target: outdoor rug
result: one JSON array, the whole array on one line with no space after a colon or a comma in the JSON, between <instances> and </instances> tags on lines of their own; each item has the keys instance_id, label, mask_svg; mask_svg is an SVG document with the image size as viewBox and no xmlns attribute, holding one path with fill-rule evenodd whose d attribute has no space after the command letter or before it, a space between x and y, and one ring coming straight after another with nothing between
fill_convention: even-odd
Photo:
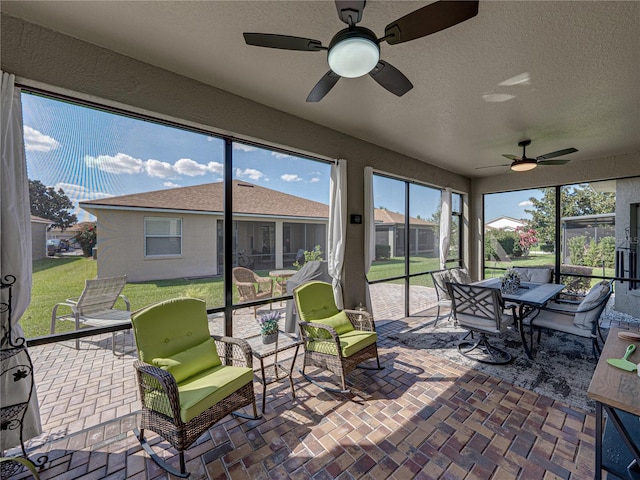
<instances>
[{"instance_id":1,"label":"outdoor rug","mask_svg":"<svg viewBox=\"0 0 640 480\"><path fill-rule=\"evenodd\" d=\"M452 321L441 319L435 328L432 324L402 333L393 333L388 336L409 348L424 350L435 356L447 359L456 364L466 366L517 386L554 399L589 412L595 412L595 402L587 398L587 391L597 363L592 354L591 341L561 332L543 331L540 345L535 344L535 360L529 360L524 353L518 331L510 329L501 336L488 336L490 344L506 350L514 357L512 363L504 365L490 365L467 359L458 352L457 345L468 330L456 327ZM608 330L602 330L605 339ZM536 342L537 334L533 335Z\"/></svg>"}]
</instances>

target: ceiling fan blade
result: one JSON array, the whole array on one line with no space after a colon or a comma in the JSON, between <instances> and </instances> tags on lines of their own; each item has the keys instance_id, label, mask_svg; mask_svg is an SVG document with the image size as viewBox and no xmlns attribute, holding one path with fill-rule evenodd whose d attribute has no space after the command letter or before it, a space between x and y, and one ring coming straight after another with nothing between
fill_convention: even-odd
<instances>
[{"instance_id":1,"label":"ceiling fan blade","mask_svg":"<svg viewBox=\"0 0 640 480\"><path fill-rule=\"evenodd\" d=\"M367 0L335 0L336 5L339 17L345 23L352 26L360 22L362 18L362 14Z\"/></svg>"},{"instance_id":2,"label":"ceiling fan blade","mask_svg":"<svg viewBox=\"0 0 640 480\"><path fill-rule=\"evenodd\" d=\"M579 151L578 150L574 148L567 148L569 149L565 149L553 152L540 156L535 159L539 160L545 160L565 155L572 153Z\"/></svg>"},{"instance_id":3,"label":"ceiling fan blade","mask_svg":"<svg viewBox=\"0 0 640 480\"><path fill-rule=\"evenodd\" d=\"M554 160L539 160L536 162L540 165L563 165L568 163L571 161L568 159L558 159Z\"/></svg>"},{"instance_id":4,"label":"ceiling fan blade","mask_svg":"<svg viewBox=\"0 0 640 480\"><path fill-rule=\"evenodd\" d=\"M500 164L496 165L492 165L488 166L476 167L476 169L494 168L497 167L507 167L511 165L512 164Z\"/></svg>"},{"instance_id":5,"label":"ceiling fan blade","mask_svg":"<svg viewBox=\"0 0 640 480\"><path fill-rule=\"evenodd\" d=\"M404 74L387 62L380 60L376 66L369 74L372 78L384 88L390 92L398 96L402 96L414 87Z\"/></svg>"},{"instance_id":6,"label":"ceiling fan blade","mask_svg":"<svg viewBox=\"0 0 640 480\"><path fill-rule=\"evenodd\" d=\"M321 100L335 85L340 78L339 75L330 70L326 73L314 87L307 97L306 102L317 102Z\"/></svg>"},{"instance_id":7,"label":"ceiling fan blade","mask_svg":"<svg viewBox=\"0 0 640 480\"><path fill-rule=\"evenodd\" d=\"M478 0L471 1L438 1L421 8L389 24L385 29L385 35L384 39L390 44L396 44L405 42L426 36L456 25L477 15L478 11Z\"/></svg>"},{"instance_id":8,"label":"ceiling fan blade","mask_svg":"<svg viewBox=\"0 0 640 480\"><path fill-rule=\"evenodd\" d=\"M326 50L326 47L323 47L320 41L306 38L282 35L275 34L253 33L244 33L245 42L249 45L271 48L290 50L309 51L313 51Z\"/></svg>"},{"instance_id":9,"label":"ceiling fan blade","mask_svg":"<svg viewBox=\"0 0 640 480\"><path fill-rule=\"evenodd\" d=\"M508 154L502 154L502 156L511 160L518 161L522 160L521 158L514 155Z\"/></svg>"}]
</instances>

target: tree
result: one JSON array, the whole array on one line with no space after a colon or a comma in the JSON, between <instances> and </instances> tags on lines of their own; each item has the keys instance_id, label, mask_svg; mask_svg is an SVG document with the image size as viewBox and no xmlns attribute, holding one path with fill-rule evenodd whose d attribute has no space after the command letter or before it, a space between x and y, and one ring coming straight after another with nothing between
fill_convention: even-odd
<instances>
[{"instance_id":1,"label":"tree","mask_svg":"<svg viewBox=\"0 0 640 480\"><path fill-rule=\"evenodd\" d=\"M561 189L561 217L611 213L615 211L615 192L595 192L587 183ZM539 242L553 244L555 239L555 188L545 188L541 199L533 198L528 199L533 203L533 210L524 210L532 216L529 226L537 231Z\"/></svg>"},{"instance_id":2,"label":"tree","mask_svg":"<svg viewBox=\"0 0 640 480\"><path fill-rule=\"evenodd\" d=\"M92 222L82 223L80 229L76 235L74 236L74 240L79 243L83 251L83 253L86 257L90 257L97 242L97 228L96 223Z\"/></svg>"},{"instance_id":3,"label":"tree","mask_svg":"<svg viewBox=\"0 0 640 480\"><path fill-rule=\"evenodd\" d=\"M78 222L75 214L71 214L69 210L73 209L73 204L61 188L56 191L53 187L47 187L38 180L29 180L29 191L31 207L31 214L52 221L52 227L58 227L63 231Z\"/></svg>"}]
</instances>

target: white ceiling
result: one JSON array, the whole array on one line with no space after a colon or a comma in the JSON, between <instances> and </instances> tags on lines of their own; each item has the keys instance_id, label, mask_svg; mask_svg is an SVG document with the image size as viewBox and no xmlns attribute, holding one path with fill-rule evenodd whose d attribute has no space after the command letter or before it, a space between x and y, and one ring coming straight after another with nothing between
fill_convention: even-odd
<instances>
[{"instance_id":1,"label":"white ceiling","mask_svg":"<svg viewBox=\"0 0 640 480\"><path fill-rule=\"evenodd\" d=\"M194 79L455 172L473 177L505 173L506 167L480 169L476 167L507 163L502 153L522 154L517 142L528 137L533 141L526 154L533 157L572 146L578 149L567 166L547 166L538 168L574 168L582 160L640 150L640 1L480 1L478 16L451 28L414 41L396 45L381 44L381 57L403 72L415 87L400 99L382 88L372 78L342 79L320 103L305 103L306 95L328 70L325 52L297 52L246 46L242 32L275 33L319 39L324 46L346 25L339 20L333 0L318 1L1 1L2 11ZM382 37L386 24L431 2L368 1L360 24Z\"/></svg>"}]
</instances>

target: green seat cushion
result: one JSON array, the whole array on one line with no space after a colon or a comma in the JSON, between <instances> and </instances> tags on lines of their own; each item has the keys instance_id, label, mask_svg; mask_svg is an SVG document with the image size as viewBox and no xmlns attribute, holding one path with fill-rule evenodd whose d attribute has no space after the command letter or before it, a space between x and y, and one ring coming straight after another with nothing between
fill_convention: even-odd
<instances>
[{"instance_id":1,"label":"green seat cushion","mask_svg":"<svg viewBox=\"0 0 640 480\"><path fill-rule=\"evenodd\" d=\"M374 332L369 332L356 330L352 330L339 336L340 349L343 357L348 357L377 342L377 334ZM307 350L322 353L333 355L337 355L336 347L334 341L312 341L307 343Z\"/></svg>"},{"instance_id":2,"label":"green seat cushion","mask_svg":"<svg viewBox=\"0 0 640 480\"><path fill-rule=\"evenodd\" d=\"M214 340L211 337L198 345L194 346L167 358L156 358L152 360L152 364L170 372L179 383L199 373L221 365L221 361L218 355Z\"/></svg>"},{"instance_id":3,"label":"green seat cushion","mask_svg":"<svg viewBox=\"0 0 640 480\"><path fill-rule=\"evenodd\" d=\"M339 311L335 303L332 285L325 282L313 281L302 285L294 290L294 295L300 319L308 322L316 320L322 320L336 315Z\"/></svg>"},{"instance_id":4,"label":"green seat cushion","mask_svg":"<svg viewBox=\"0 0 640 480\"><path fill-rule=\"evenodd\" d=\"M344 311L342 311L330 317L322 319L314 320L310 323L320 323L332 327L339 336L354 330L353 326L347 315ZM329 333L325 330L320 328L315 328L309 327L308 330L312 336L320 338L331 338Z\"/></svg>"},{"instance_id":5,"label":"green seat cushion","mask_svg":"<svg viewBox=\"0 0 640 480\"><path fill-rule=\"evenodd\" d=\"M188 422L236 391L249 383L253 382L253 369L246 367L239 367L220 365L188 379L178 385L180 408L180 415L183 422ZM166 397L162 392L155 395L147 395L146 400L147 407L171 417L172 415Z\"/></svg>"}]
</instances>

